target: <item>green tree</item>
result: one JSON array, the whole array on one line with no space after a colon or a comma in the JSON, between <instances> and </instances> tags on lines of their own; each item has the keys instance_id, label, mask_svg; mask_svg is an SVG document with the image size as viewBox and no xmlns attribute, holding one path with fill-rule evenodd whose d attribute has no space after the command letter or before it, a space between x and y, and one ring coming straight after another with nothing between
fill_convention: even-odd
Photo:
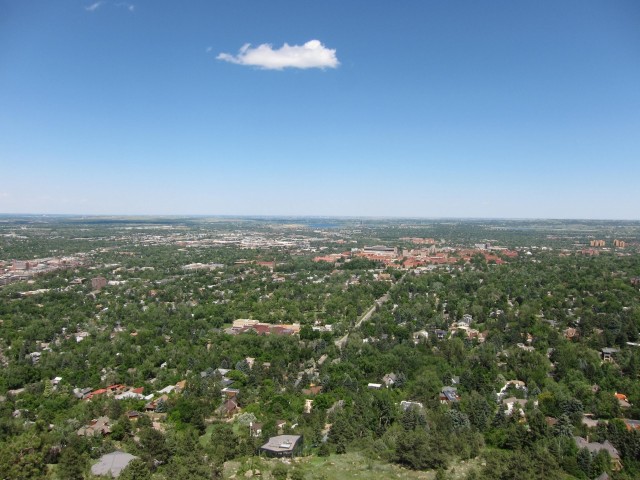
<instances>
[{"instance_id":1,"label":"green tree","mask_svg":"<svg viewBox=\"0 0 640 480\"><path fill-rule=\"evenodd\" d=\"M143 452L143 456L147 463L151 465L155 463L165 463L169 460L170 452L164 434L154 428L146 427L141 430L139 434L140 442L139 440L140 446Z\"/></svg>"},{"instance_id":2,"label":"green tree","mask_svg":"<svg viewBox=\"0 0 640 480\"><path fill-rule=\"evenodd\" d=\"M120 474L118 477L121 480L151 480L151 472L147 464L143 460L139 459L133 459L128 465Z\"/></svg>"},{"instance_id":3,"label":"green tree","mask_svg":"<svg viewBox=\"0 0 640 480\"><path fill-rule=\"evenodd\" d=\"M87 463L86 458L82 455L74 448L69 446L62 451L56 471L57 477L61 480L82 480L84 477L84 473Z\"/></svg>"},{"instance_id":4,"label":"green tree","mask_svg":"<svg viewBox=\"0 0 640 480\"><path fill-rule=\"evenodd\" d=\"M562 414L558 419L558 421L554 427L554 431L555 435L559 436L570 437L573 435L573 425L571 424L571 420L568 415Z\"/></svg>"},{"instance_id":5,"label":"green tree","mask_svg":"<svg viewBox=\"0 0 640 480\"><path fill-rule=\"evenodd\" d=\"M484 431L488 426L492 418L494 409L484 397L474 391L469 395L467 399L463 399L461 407L463 411L467 414L469 420L474 427L480 431Z\"/></svg>"},{"instance_id":6,"label":"green tree","mask_svg":"<svg viewBox=\"0 0 640 480\"><path fill-rule=\"evenodd\" d=\"M43 440L33 433L25 433L12 438L10 442L0 443L0 478L14 479L17 480L43 478L45 474L44 454L41 449Z\"/></svg>"},{"instance_id":7,"label":"green tree","mask_svg":"<svg viewBox=\"0 0 640 480\"><path fill-rule=\"evenodd\" d=\"M404 431L398 437L396 443L396 461L401 464L415 470L422 470L430 468L446 468L446 459L439 445L437 445L425 430Z\"/></svg>"},{"instance_id":8,"label":"green tree","mask_svg":"<svg viewBox=\"0 0 640 480\"><path fill-rule=\"evenodd\" d=\"M577 457L577 462L578 466L583 473L587 476L591 476L591 466L593 458L591 454L588 449L584 448L579 450Z\"/></svg>"}]
</instances>

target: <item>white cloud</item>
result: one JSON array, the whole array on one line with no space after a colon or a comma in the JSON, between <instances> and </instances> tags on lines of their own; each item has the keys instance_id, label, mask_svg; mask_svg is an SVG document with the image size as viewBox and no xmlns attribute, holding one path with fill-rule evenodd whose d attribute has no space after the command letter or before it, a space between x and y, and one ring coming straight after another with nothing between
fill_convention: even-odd
<instances>
[{"instance_id":1,"label":"white cloud","mask_svg":"<svg viewBox=\"0 0 640 480\"><path fill-rule=\"evenodd\" d=\"M213 48L214 47L210 46L206 48L206 53L211 53L209 52L213 51Z\"/></svg>"},{"instance_id":2,"label":"white cloud","mask_svg":"<svg viewBox=\"0 0 640 480\"><path fill-rule=\"evenodd\" d=\"M133 12L135 9L135 5L130 3L124 2L120 2L116 4L116 6L125 8L131 12Z\"/></svg>"},{"instance_id":3,"label":"white cloud","mask_svg":"<svg viewBox=\"0 0 640 480\"><path fill-rule=\"evenodd\" d=\"M135 5L131 3L125 2L111 3L104 0L99 0L85 7L84 7L86 11L93 12L104 5L107 5L124 8L130 12L134 12L135 8Z\"/></svg>"},{"instance_id":4,"label":"white cloud","mask_svg":"<svg viewBox=\"0 0 640 480\"><path fill-rule=\"evenodd\" d=\"M85 10L92 12L97 10L100 6L102 6L104 2L102 1L98 1L86 7L85 6Z\"/></svg>"},{"instance_id":5,"label":"white cloud","mask_svg":"<svg viewBox=\"0 0 640 480\"><path fill-rule=\"evenodd\" d=\"M241 65L254 66L266 69L281 70L285 68L297 68L301 69L314 68L336 68L339 64L335 49L328 49L318 40L311 40L302 45L290 45L286 43L278 49L274 49L270 44L262 44L254 48L246 43L235 56L227 53L221 53L215 58L225 61Z\"/></svg>"}]
</instances>

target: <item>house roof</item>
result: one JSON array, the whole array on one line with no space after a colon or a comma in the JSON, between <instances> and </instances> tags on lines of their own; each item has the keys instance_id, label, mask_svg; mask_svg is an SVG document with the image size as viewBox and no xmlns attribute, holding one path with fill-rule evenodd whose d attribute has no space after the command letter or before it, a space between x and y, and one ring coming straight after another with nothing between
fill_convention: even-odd
<instances>
[{"instance_id":1,"label":"house roof","mask_svg":"<svg viewBox=\"0 0 640 480\"><path fill-rule=\"evenodd\" d=\"M459 401L459 396L457 393L457 389L454 387L448 386L443 388L440 395L445 399L450 402L455 402Z\"/></svg>"},{"instance_id":2,"label":"house roof","mask_svg":"<svg viewBox=\"0 0 640 480\"><path fill-rule=\"evenodd\" d=\"M400 402L400 404L401 408L406 411L407 410L413 408L423 409L423 405L421 402L411 401L404 401L404 400Z\"/></svg>"},{"instance_id":3,"label":"house roof","mask_svg":"<svg viewBox=\"0 0 640 480\"><path fill-rule=\"evenodd\" d=\"M323 387L320 385L312 385L307 389L303 389L302 392L305 395L317 395L322 392Z\"/></svg>"},{"instance_id":4,"label":"house roof","mask_svg":"<svg viewBox=\"0 0 640 480\"><path fill-rule=\"evenodd\" d=\"M585 438L575 436L574 439L576 444L578 448L584 448L588 449L592 453L597 453L601 450L606 450L609 454L611 458L615 460L619 460L620 458L619 452L617 450L607 439L604 443L594 442L588 442Z\"/></svg>"},{"instance_id":5,"label":"house roof","mask_svg":"<svg viewBox=\"0 0 640 480\"><path fill-rule=\"evenodd\" d=\"M220 412L229 414L238 408L238 405L236 401L232 398L223 403L223 405L217 410Z\"/></svg>"},{"instance_id":6,"label":"house roof","mask_svg":"<svg viewBox=\"0 0 640 480\"><path fill-rule=\"evenodd\" d=\"M93 436L99 433L105 435L103 434L111 433L110 423L110 419L106 416L102 416L95 419L93 419L89 424L82 427L76 432L80 436Z\"/></svg>"},{"instance_id":7,"label":"house roof","mask_svg":"<svg viewBox=\"0 0 640 480\"><path fill-rule=\"evenodd\" d=\"M263 424L258 422L257 422L250 424L250 428L252 432L257 432L262 430Z\"/></svg>"},{"instance_id":8,"label":"house roof","mask_svg":"<svg viewBox=\"0 0 640 480\"><path fill-rule=\"evenodd\" d=\"M92 474L97 475L110 475L114 477L118 477L123 469L124 470L131 461L139 457L120 451L115 451L111 453L103 455L96 464L91 467Z\"/></svg>"},{"instance_id":9,"label":"house roof","mask_svg":"<svg viewBox=\"0 0 640 480\"><path fill-rule=\"evenodd\" d=\"M590 428L593 428L597 426L600 420L589 417L591 416L583 415L581 422L584 425Z\"/></svg>"},{"instance_id":10,"label":"house roof","mask_svg":"<svg viewBox=\"0 0 640 480\"><path fill-rule=\"evenodd\" d=\"M384 384L394 384L397 379L397 377L395 373L389 373L384 376L382 380Z\"/></svg>"},{"instance_id":11,"label":"house roof","mask_svg":"<svg viewBox=\"0 0 640 480\"><path fill-rule=\"evenodd\" d=\"M298 441L300 440L301 436L297 435L278 435L280 436L271 437L268 442L261 447L263 450L267 450L273 452L288 452L293 451Z\"/></svg>"},{"instance_id":12,"label":"house roof","mask_svg":"<svg viewBox=\"0 0 640 480\"><path fill-rule=\"evenodd\" d=\"M517 403L521 405L521 406L525 406L527 404L527 400L525 399L519 399L515 397L510 397L503 400L502 403L506 405L509 404L515 404Z\"/></svg>"}]
</instances>

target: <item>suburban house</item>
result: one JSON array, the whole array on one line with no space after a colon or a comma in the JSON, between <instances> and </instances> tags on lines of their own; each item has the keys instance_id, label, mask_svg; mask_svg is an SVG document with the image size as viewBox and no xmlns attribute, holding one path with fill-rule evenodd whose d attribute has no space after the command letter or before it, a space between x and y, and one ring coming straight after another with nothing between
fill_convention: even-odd
<instances>
[{"instance_id":1,"label":"suburban house","mask_svg":"<svg viewBox=\"0 0 640 480\"><path fill-rule=\"evenodd\" d=\"M166 403L169 398L166 394L165 394L160 397L149 402L145 405L145 410L151 412L155 412L157 409L159 404L164 403Z\"/></svg>"},{"instance_id":2,"label":"suburban house","mask_svg":"<svg viewBox=\"0 0 640 480\"><path fill-rule=\"evenodd\" d=\"M457 392L457 388L450 386L442 388L439 398L441 404L450 404L458 402L461 399Z\"/></svg>"},{"instance_id":3,"label":"suburban house","mask_svg":"<svg viewBox=\"0 0 640 480\"><path fill-rule=\"evenodd\" d=\"M260 437L262 434L262 430L263 424L257 422L253 423L253 421L250 425L250 433L252 437Z\"/></svg>"},{"instance_id":4,"label":"suburban house","mask_svg":"<svg viewBox=\"0 0 640 480\"><path fill-rule=\"evenodd\" d=\"M615 348L612 348L606 347L601 349L602 358L604 362L613 362L614 360L614 354L618 352L619 350Z\"/></svg>"},{"instance_id":5,"label":"suburban house","mask_svg":"<svg viewBox=\"0 0 640 480\"><path fill-rule=\"evenodd\" d=\"M128 465L132 460L140 458L121 451L115 451L111 453L103 455L98 462L91 467L91 473L94 475L102 475L107 476L110 478L117 478L120 474Z\"/></svg>"},{"instance_id":6,"label":"suburban house","mask_svg":"<svg viewBox=\"0 0 640 480\"><path fill-rule=\"evenodd\" d=\"M175 391L177 393L181 393L186 387L186 380L182 380L174 385L169 385L157 391L157 393L166 394L168 394ZM204 377L201 372L201 375L204 379Z\"/></svg>"},{"instance_id":7,"label":"suburban house","mask_svg":"<svg viewBox=\"0 0 640 480\"><path fill-rule=\"evenodd\" d=\"M130 421L131 420L136 420L142 416L143 415L141 412L134 410L130 410L126 412L126 414Z\"/></svg>"},{"instance_id":8,"label":"suburban house","mask_svg":"<svg viewBox=\"0 0 640 480\"><path fill-rule=\"evenodd\" d=\"M77 387L73 389L73 394L76 398L80 399L84 399L85 398L90 394L92 390L90 387L82 388L83 389Z\"/></svg>"},{"instance_id":9,"label":"suburban house","mask_svg":"<svg viewBox=\"0 0 640 480\"><path fill-rule=\"evenodd\" d=\"M424 405L420 402L410 401L400 401L400 406L403 411L406 411L412 409L422 409Z\"/></svg>"},{"instance_id":10,"label":"suburban house","mask_svg":"<svg viewBox=\"0 0 640 480\"><path fill-rule=\"evenodd\" d=\"M383 377L382 382L387 388L394 386L397 380L397 377L395 373L390 373L388 374L387 374Z\"/></svg>"},{"instance_id":11,"label":"suburban house","mask_svg":"<svg viewBox=\"0 0 640 480\"><path fill-rule=\"evenodd\" d=\"M470 327L473 320L471 315L469 314L464 314L462 318L457 322L459 327L460 326Z\"/></svg>"},{"instance_id":12,"label":"suburban house","mask_svg":"<svg viewBox=\"0 0 640 480\"><path fill-rule=\"evenodd\" d=\"M520 416L525 416L524 409L527 403L527 399L519 399L515 397L510 397L503 400L502 403L506 409L505 413L510 417L514 412L519 413Z\"/></svg>"},{"instance_id":13,"label":"suburban house","mask_svg":"<svg viewBox=\"0 0 640 480\"><path fill-rule=\"evenodd\" d=\"M235 398L240 392L240 390L226 387L221 390L221 393L227 398Z\"/></svg>"},{"instance_id":14,"label":"suburban house","mask_svg":"<svg viewBox=\"0 0 640 480\"><path fill-rule=\"evenodd\" d=\"M440 340L444 339L446 337L447 331L438 329L436 329L435 332L437 339Z\"/></svg>"},{"instance_id":15,"label":"suburban house","mask_svg":"<svg viewBox=\"0 0 640 480\"><path fill-rule=\"evenodd\" d=\"M144 399L143 390L144 392L144 387L140 387L138 388L134 388L117 395L116 394L114 398L117 400L130 399Z\"/></svg>"},{"instance_id":16,"label":"suburban house","mask_svg":"<svg viewBox=\"0 0 640 480\"><path fill-rule=\"evenodd\" d=\"M300 454L302 449L303 437L299 435L278 435L280 436L271 437L268 442L261 447L260 450L270 457L293 457Z\"/></svg>"},{"instance_id":17,"label":"suburban house","mask_svg":"<svg viewBox=\"0 0 640 480\"><path fill-rule=\"evenodd\" d=\"M524 381L518 380L508 380L505 384L500 390L497 395L499 400L507 394L507 390L511 387L516 388L514 389L525 391L525 397L528 390Z\"/></svg>"},{"instance_id":18,"label":"suburban house","mask_svg":"<svg viewBox=\"0 0 640 480\"><path fill-rule=\"evenodd\" d=\"M429 335L427 330L421 330L419 331L413 332L412 336L413 338L414 344L418 344L423 340L427 340Z\"/></svg>"},{"instance_id":19,"label":"suburban house","mask_svg":"<svg viewBox=\"0 0 640 480\"><path fill-rule=\"evenodd\" d=\"M92 420L89 424L80 428L77 432L77 436L82 436L91 437L99 435L106 435L111 433L111 422L109 418L105 416L101 416L96 419Z\"/></svg>"},{"instance_id":20,"label":"suburban house","mask_svg":"<svg viewBox=\"0 0 640 480\"><path fill-rule=\"evenodd\" d=\"M224 402L222 406L218 408L216 412L221 416L231 417L238 412L239 408L237 402L232 398Z\"/></svg>"},{"instance_id":21,"label":"suburban house","mask_svg":"<svg viewBox=\"0 0 640 480\"><path fill-rule=\"evenodd\" d=\"M143 399L144 397L142 394L144 387L134 388L127 387L126 385L120 384L114 384L103 388L97 389L83 395L82 399L88 400L101 395L106 395L110 397L113 397L118 400L129 398ZM86 390L82 390L83 393Z\"/></svg>"},{"instance_id":22,"label":"suburban house","mask_svg":"<svg viewBox=\"0 0 640 480\"><path fill-rule=\"evenodd\" d=\"M616 471L622 469L622 464L620 459L620 455L617 449L606 439L604 443L594 442L589 442L585 439L581 437L575 436L574 438L576 445L579 449L585 448L595 455L602 450L606 450L610 455L612 464L612 468Z\"/></svg>"},{"instance_id":23,"label":"suburban house","mask_svg":"<svg viewBox=\"0 0 640 480\"><path fill-rule=\"evenodd\" d=\"M615 392L614 396L615 396L619 403L620 407L626 409L631 407L631 404L630 404L626 395L622 393Z\"/></svg>"},{"instance_id":24,"label":"suburban house","mask_svg":"<svg viewBox=\"0 0 640 480\"><path fill-rule=\"evenodd\" d=\"M590 413L585 413L582 418L581 423L584 425L588 428L593 428L597 427L598 423L601 421L593 418L594 415ZM606 419L604 422L606 423Z\"/></svg>"}]
</instances>

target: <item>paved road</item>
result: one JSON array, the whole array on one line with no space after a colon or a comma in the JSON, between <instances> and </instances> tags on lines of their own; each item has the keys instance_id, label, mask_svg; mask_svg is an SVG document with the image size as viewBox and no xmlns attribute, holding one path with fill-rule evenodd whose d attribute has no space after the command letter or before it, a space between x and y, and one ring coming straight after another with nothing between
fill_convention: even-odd
<instances>
[{"instance_id":1,"label":"paved road","mask_svg":"<svg viewBox=\"0 0 640 480\"><path fill-rule=\"evenodd\" d=\"M363 322L368 321L376 310L377 307L382 305L388 301L390 297L390 292L393 287L400 284L404 280L406 273L396 283L391 285L388 291L382 297L378 298L370 308L362 316L355 324L351 331L347 332L344 336L339 339L335 341L335 345L341 348L345 345L348 339L350 332L354 330L359 328Z\"/></svg>"},{"instance_id":2,"label":"paved road","mask_svg":"<svg viewBox=\"0 0 640 480\"><path fill-rule=\"evenodd\" d=\"M389 300L389 291L387 293L375 301L374 305L366 312L354 326L354 329L358 329L364 321L368 321L376 310L376 306L381 306Z\"/></svg>"}]
</instances>

